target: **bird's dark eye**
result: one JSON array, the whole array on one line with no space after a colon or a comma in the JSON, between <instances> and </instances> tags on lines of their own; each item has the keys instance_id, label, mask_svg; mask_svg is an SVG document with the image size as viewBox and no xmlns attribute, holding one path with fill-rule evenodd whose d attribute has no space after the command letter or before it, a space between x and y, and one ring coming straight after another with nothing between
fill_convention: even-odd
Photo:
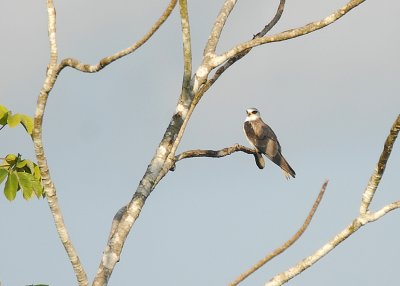
<instances>
[{"instance_id":1,"label":"bird's dark eye","mask_svg":"<svg viewBox=\"0 0 400 286\"><path fill-rule=\"evenodd\" d=\"M251 114L256 114L258 112L256 111L252 111Z\"/></svg>"}]
</instances>

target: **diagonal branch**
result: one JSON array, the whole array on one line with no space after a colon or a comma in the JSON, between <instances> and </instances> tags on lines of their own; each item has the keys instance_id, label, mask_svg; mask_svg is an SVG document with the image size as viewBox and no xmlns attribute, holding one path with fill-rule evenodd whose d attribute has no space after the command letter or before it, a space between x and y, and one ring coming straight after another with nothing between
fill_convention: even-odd
<instances>
[{"instance_id":1,"label":"diagonal branch","mask_svg":"<svg viewBox=\"0 0 400 286\"><path fill-rule=\"evenodd\" d=\"M215 73L212 78L206 81L202 86L197 96L199 98L209 89L228 68L245 56L250 52L252 48L248 48L235 56L226 61L225 64L218 68L218 69ZM253 39L263 37L277 24L281 17L283 13L285 5L285 0L280 0L280 3L278 7L275 15L273 18L260 32L253 36Z\"/></svg>"},{"instance_id":2,"label":"diagonal branch","mask_svg":"<svg viewBox=\"0 0 400 286\"><path fill-rule=\"evenodd\" d=\"M364 200L364 197L369 197L365 194L371 191L371 187L368 185L364 192L359 214L346 228L336 235L328 242L311 255L305 258L294 266L272 278L265 286L278 286L285 283L313 265L337 246L357 231L363 226L369 223L377 220L393 210L400 208L400 201L394 202L385 206L376 212L372 213L367 212L367 208L363 206L366 202L370 203L373 197L373 194L369 200ZM399 115L394 123L385 145L385 147L378 162L380 172L381 172L379 178L382 176L388 159L394 143L399 130L400 117ZM372 189L376 189L379 183L380 179L378 180L372 180ZM365 208L365 212L361 210ZM384 161L380 159L385 158ZM380 161L381 165L379 165Z\"/></svg>"},{"instance_id":3,"label":"diagonal branch","mask_svg":"<svg viewBox=\"0 0 400 286\"><path fill-rule=\"evenodd\" d=\"M34 120L34 126L32 136L36 156L41 175L45 193L51 213L53 217L57 232L69 258L80 286L84 286L88 285L88 282L86 274L75 249L68 234L66 226L64 222L62 213L59 205L55 186L51 178L42 140L42 126L44 113L49 93L50 93L55 83L57 76L57 55L58 57L56 38L56 10L52 0L47 0L48 22L48 35L50 46L50 62L48 66L46 77L38 98Z\"/></svg>"},{"instance_id":4,"label":"diagonal branch","mask_svg":"<svg viewBox=\"0 0 400 286\"><path fill-rule=\"evenodd\" d=\"M306 219L303 224L297 232L287 241L282 245L267 255L262 259L250 268L250 269L243 273L230 284L230 286L235 286L244 281L248 277L271 260L285 251L299 239L308 227L322 199L329 181L327 179L322 186L316 200L313 205Z\"/></svg>"},{"instance_id":5,"label":"diagonal branch","mask_svg":"<svg viewBox=\"0 0 400 286\"><path fill-rule=\"evenodd\" d=\"M174 8L178 0L172 0L169 4L166 9L160 17L153 25L147 33L139 40L135 43L129 47L114 54L110 56L105 57L99 61L99 63L92 65L87 64L83 63L76 59L70 58L63 59L60 64L58 73L64 68L68 66L75 69L83 72L92 73L97 72L101 70L108 65L117 60L123 57L132 53L148 41L167 19L170 15Z\"/></svg>"},{"instance_id":6,"label":"diagonal branch","mask_svg":"<svg viewBox=\"0 0 400 286\"><path fill-rule=\"evenodd\" d=\"M254 39L236 46L222 54L213 58L213 63L214 67L218 66L222 64L228 60L236 56L246 50L263 44L287 40L308 34L323 28L333 23L345 15L350 11L365 1L366 0L351 0L345 5L325 18L321 20L310 23L302 27L297 28L282 32L275 35L262 37Z\"/></svg>"},{"instance_id":7,"label":"diagonal branch","mask_svg":"<svg viewBox=\"0 0 400 286\"><path fill-rule=\"evenodd\" d=\"M210 54L215 54L216 48L218 44L221 34L221 33L230 14L234 7L235 7L237 0L226 0L221 9L217 17L209 37L205 48L202 56L206 56Z\"/></svg>"},{"instance_id":8,"label":"diagonal branch","mask_svg":"<svg viewBox=\"0 0 400 286\"><path fill-rule=\"evenodd\" d=\"M371 176L365 191L363 195L360 210L360 214L364 214L367 213L369 207L374 195L381 180L383 174L385 170L386 164L390 155L395 141L397 137L400 130L400 114L394 123L386 140L384 146L382 153L373 173Z\"/></svg>"}]
</instances>

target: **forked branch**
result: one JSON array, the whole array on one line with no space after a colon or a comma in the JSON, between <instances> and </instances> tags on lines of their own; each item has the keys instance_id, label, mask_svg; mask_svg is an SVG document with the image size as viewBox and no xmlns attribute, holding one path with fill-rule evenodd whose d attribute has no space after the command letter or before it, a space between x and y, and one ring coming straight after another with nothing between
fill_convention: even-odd
<instances>
[{"instance_id":1,"label":"forked branch","mask_svg":"<svg viewBox=\"0 0 400 286\"><path fill-rule=\"evenodd\" d=\"M301 261L286 271L279 274L272 278L265 286L275 286L282 285L314 264L354 233L363 226L369 223L377 220L393 210L400 208L400 201L393 202L385 206L379 210L373 213L368 212L366 203L370 204L373 197L373 193L370 197L368 194L372 190L376 190L380 182L380 179L384 172L387 162L400 129L400 115L399 115L393 125L385 143L382 153L378 162L378 166L374 172L367 187L364 192L359 215L344 229L314 253ZM378 177L374 175L378 173Z\"/></svg>"},{"instance_id":2,"label":"forked branch","mask_svg":"<svg viewBox=\"0 0 400 286\"><path fill-rule=\"evenodd\" d=\"M52 0L47 0L48 22L48 36L50 47L50 60L44 82L38 97L34 121L34 126L32 136L37 160L40 170L46 196L55 224L60 239L67 253L73 268L79 285L84 286L88 285L87 276L76 252L68 233L58 201L55 185L51 179L49 167L46 158L42 139L43 127L43 120L48 97L53 88L58 76L64 67L69 66L85 72L95 72L100 70L112 62L124 56L133 52L147 41L165 21L171 13L176 4L177 0L172 0L163 14L146 35L140 40L129 48L103 59L96 65L92 66L84 64L74 59L65 59L59 64L57 63L58 59L57 43L56 38L56 10ZM115 230L118 224L118 219L113 225Z\"/></svg>"},{"instance_id":3,"label":"forked branch","mask_svg":"<svg viewBox=\"0 0 400 286\"><path fill-rule=\"evenodd\" d=\"M245 56L250 52L252 48L250 48L243 51L235 56L231 58L220 67L218 69L214 74L212 78L207 80L202 86L198 93L196 95L196 99L199 100L202 96L218 79L228 68ZM259 32L252 37L254 38L259 38L264 36L277 24L281 17L283 13L285 5L285 0L280 0L280 3L274 16L272 20ZM209 48L210 42L214 42L216 43L219 41L215 40L209 39L205 51L211 52L211 51L215 52L215 47ZM219 37L221 32L220 30L218 35ZM233 6L229 8L232 10ZM226 14L228 12L223 12ZM225 24L226 18L224 22Z\"/></svg>"}]
</instances>

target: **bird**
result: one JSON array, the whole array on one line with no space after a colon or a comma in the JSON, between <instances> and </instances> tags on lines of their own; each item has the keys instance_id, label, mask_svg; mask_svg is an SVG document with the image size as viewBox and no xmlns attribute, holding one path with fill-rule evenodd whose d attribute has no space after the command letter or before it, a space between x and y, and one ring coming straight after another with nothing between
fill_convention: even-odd
<instances>
[{"instance_id":1,"label":"bird","mask_svg":"<svg viewBox=\"0 0 400 286\"><path fill-rule=\"evenodd\" d=\"M291 177L295 178L296 173L283 156L280 144L275 133L262 119L259 111L255 108L247 108L246 111L247 115L246 119L244 123L243 129L248 141L257 151L260 155L263 154L282 169L285 176L288 180Z\"/></svg>"}]
</instances>

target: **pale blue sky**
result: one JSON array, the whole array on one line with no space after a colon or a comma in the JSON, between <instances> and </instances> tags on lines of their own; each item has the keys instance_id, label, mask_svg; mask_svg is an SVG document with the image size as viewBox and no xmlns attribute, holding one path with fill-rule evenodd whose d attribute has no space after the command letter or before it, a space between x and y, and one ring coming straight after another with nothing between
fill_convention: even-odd
<instances>
[{"instance_id":1,"label":"pale blue sky","mask_svg":"<svg viewBox=\"0 0 400 286\"><path fill-rule=\"evenodd\" d=\"M325 178L331 179L327 193L308 231L292 248L248 279L243 285L262 285L274 275L312 253L348 225L357 214L362 193L379 157L385 138L400 109L398 13L400 5L397 1L367 1L334 24L316 33L289 41L259 47L225 73L202 100L192 117L178 153L190 149L218 149L238 143L248 145L241 129L247 107L257 107L278 136L285 156L297 173L296 179L286 181L280 170L270 161L262 171L256 167L252 156L239 153L220 159L199 158L179 161L175 172L168 174L149 198L125 245L121 260L115 269L109 285L226 285L249 266L289 238L302 223ZM52 177L55 183L70 234L91 281L96 272L114 213L130 199L152 156L175 109L182 79L182 49L179 14L176 9L171 17L150 41L135 53L113 64L97 74L84 74L67 68L62 72L49 99L44 126L44 142ZM0 280L4 286L44 283L54 286L76 285L74 274L54 227L45 200L24 201L19 194L12 204L0 196ZM70 1L56 1L58 21L58 44L60 58L73 57L92 64L101 58L128 46L142 36L167 5L167 1ZM1 4L0 103L14 111L33 115L37 96L43 81L48 60L47 17L44 1L9 1ZM393 285L398 282L399 228L399 212L395 211L374 224L366 226L306 272L290 281L288 285ZM279 1L251 1L239 2L224 31L219 52L250 38L272 17ZM347 1L305 1L288 1L286 11L272 33L302 25L326 16ZM189 1L194 69L198 66L208 33L223 1ZM400 146L397 142L371 209L375 210L399 198ZM0 133L0 156L18 152L29 158L34 158L32 145L22 129L4 128Z\"/></svg>"}]
</instances>

